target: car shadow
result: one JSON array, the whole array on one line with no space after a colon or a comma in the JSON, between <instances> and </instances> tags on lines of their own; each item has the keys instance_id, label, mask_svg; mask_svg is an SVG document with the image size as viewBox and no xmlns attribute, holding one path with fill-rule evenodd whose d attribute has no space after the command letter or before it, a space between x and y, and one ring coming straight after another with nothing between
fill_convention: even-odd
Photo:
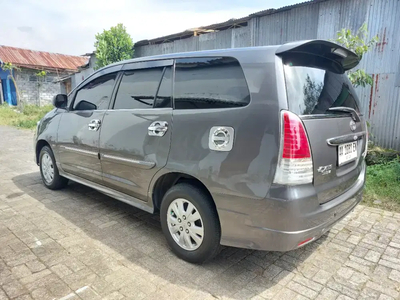
<instances>
[{"instance_id":1,"label":"car shadow","mask_svg":"<svg viewBox=\"0 0 400 300\"><path fill-rule=\"evenodd\" d=\"M309 278L315 275L319 269L317 264L310 262L312 256L323 242L327 239L327 235L314 242L296 250L284 253L261 251L224 247L217 257L211 261L202 265L194 265L183 261L174 256L169 249L162 233L159 217L142 211L126 204L111 198L85 186L72 182L64 189L59 191L51 191L45 188L41 181L39 172L35 172L16 176L12 179L16 186L25 194L42 203L47 209L52 211L68 222L72 224L86 235L117 253L117 259L129 268L132 264L143 268L150 273L170 283L178 284L185 291L206 291L215 297L231 297L235 299L248 299L257 295L267 297L278 284L280 288L295 276Z\"/></svg>"}]
</instances>

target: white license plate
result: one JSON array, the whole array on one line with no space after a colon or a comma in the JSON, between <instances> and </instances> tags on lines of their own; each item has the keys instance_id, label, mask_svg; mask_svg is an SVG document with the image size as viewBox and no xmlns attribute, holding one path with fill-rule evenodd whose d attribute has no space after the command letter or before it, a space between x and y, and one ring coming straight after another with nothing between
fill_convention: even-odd
<instances>
[{"instance_id":1,"label":"white license plate","mask_svg":"<svg viewBox=\"0 0 400 300\"><path fill-rule=\"evenodd\" d=\"M357 142L353 142L344 144L338 146L338 162L339 166L340 166L356 159L357 157Z\"/></svg>"}]
</instances>

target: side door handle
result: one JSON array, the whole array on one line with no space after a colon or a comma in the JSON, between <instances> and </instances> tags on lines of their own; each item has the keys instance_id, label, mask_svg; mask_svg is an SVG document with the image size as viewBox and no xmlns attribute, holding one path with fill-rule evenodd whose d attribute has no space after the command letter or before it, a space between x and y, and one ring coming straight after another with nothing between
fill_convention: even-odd
<instances>
[{"instance_id":1,"label":"side door handle","mask_svg":"<svg viewBox=\"0 0 400 300\"><path fill-rule=\"evenodd\" d=\"M97 119L93 119L93 121L92 119L88 125L88 129L91 131L96 131L100 128L101 124L101 120Z\"/></svg>"},{"instance_id":2,"label":"side door handle","mask_svg":"<svg viewBox=\"0 0 400 300\"><path fill-rule=\"evenodd\" d=\"M148 128L148 135L151 136L156 136L160 137L164 136L168 129L168 123L165 121L155 121L157 122L153 122Z\"/></svg>"}]
</instances>

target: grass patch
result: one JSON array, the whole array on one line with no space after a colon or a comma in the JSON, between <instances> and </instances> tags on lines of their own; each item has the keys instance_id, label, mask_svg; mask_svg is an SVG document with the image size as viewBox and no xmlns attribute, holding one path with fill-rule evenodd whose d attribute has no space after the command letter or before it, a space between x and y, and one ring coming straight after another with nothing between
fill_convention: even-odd
<instances>
[{"instance_id":1,"label":"grass patch","mask_svg":"<svg viewBox=\"0 0 400 300\"><path fill-rule=\"evenodd\" d=\"M21 113L17 108L8 106L7 104L3 105L0 105L0 125L14 126L15 127L29 129L35 128L38 121L48 112L53 109L52 105L41 106L41 107L34 105L26 105Z\"/></svg>"},{"instance_id":2,"label":"grass patch","mask_svg":"<svg viewBox=\"0 0 400 300\"><path fill-rule=\"evenodd\" d=\"M387 210L400 212L400 163L398 157L390 162L368 166L367 171L366 185L363 203L369 206L381 208Z\"/></svg>"}]
</instances>

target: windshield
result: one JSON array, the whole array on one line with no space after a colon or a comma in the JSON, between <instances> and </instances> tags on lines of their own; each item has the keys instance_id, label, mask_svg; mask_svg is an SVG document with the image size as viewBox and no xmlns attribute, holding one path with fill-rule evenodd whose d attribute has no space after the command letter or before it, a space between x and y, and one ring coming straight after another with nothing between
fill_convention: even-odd
<instances>
[{"instance_id":1,"label":"windshield","mask_svg":"<svg viewBox=\"0 0 400 300\"><path fill-rule=\"evenodd\" d=\"M346 74L340 74L318 68L294 65L290 60L287 60L284 65L285 78L289 110L299 115L330 114L338 113L329 111L329 108L342 106L352 108L359 112L358 100L354 90Z\"/></svg>"}]
</instances>

